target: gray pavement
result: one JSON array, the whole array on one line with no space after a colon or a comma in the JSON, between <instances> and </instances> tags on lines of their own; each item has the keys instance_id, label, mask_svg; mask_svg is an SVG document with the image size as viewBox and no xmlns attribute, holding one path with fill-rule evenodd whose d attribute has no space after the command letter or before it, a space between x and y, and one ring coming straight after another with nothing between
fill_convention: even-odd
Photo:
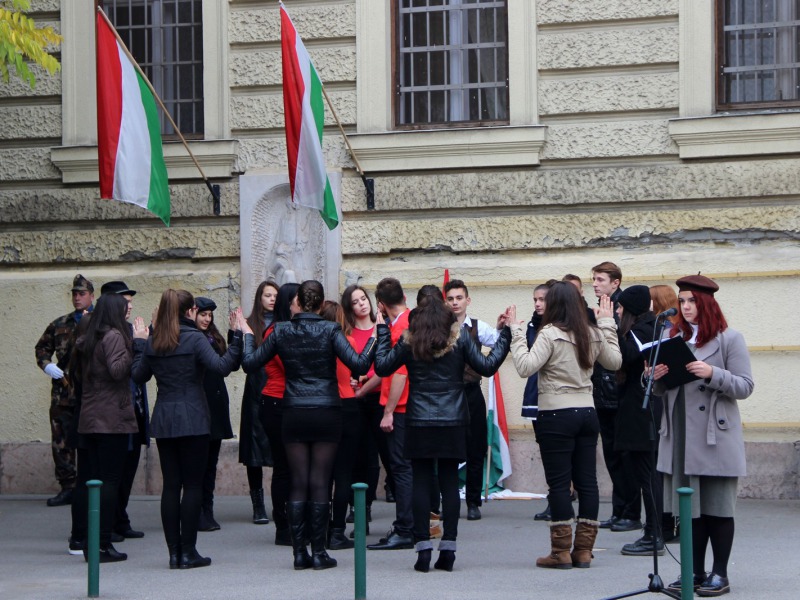
<instances>
[{"instance_id":1,"label":"gray pavement","mask_svg":"<svg viewBox=\"0 0 800 600\"><path fill-rule=\"evenodd\" d=\"M638 536L634 533L600 532L592 568L561 571L535 568L534 560L549 550L546 524L532 521L532 515L545 507L543 501L503 500L484 504L482 521L460 521L457 558L454 572L417 573L411 569L416 557L412 550L367 552L367 598L378 600L430 598L464 600L486 598L598 599L646 587L653 559L621 556L618 549ZM116 548L129 554L127 562L101 565L100 597L110 599L283 599L347 600L354 597L353 550L330 553L340 562L338 568L317 572L292 570L291 548L273 546L274 527L251 524L249 497L218 497L216 514L222 531L199 534L198 549L214 561L209 568L171 572L167 567L167 553L160 526L158 497L135 497L128 508L135 527L146 531L146 538L119 543ZM87 597L86 565L81 557L68 556L69 508L46 508L43 496L0 496L0 600L69 600ZM800 526L800 501L739 500L736 535L729 573L732 587L730 598L784 600L800 598ZM395 506L378 500L374 506L369 543L383 534L390 524ZM660 559L660 571L666 584L679 576L679 564L668 554ZM601 503L601 518L610 514L610 504ZM675 557L679 557L679 545L668 545ZM639 597L657 597L649 593Z\"/></svg>"}]
</instances>

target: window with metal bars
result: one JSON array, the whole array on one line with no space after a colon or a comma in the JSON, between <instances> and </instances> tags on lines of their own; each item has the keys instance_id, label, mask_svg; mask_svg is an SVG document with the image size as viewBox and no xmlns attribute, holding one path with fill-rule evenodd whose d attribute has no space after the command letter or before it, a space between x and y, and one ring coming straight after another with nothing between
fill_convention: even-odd
<instances>
[{"instance_id":1,"label":"window with metal bars","mask_svg":"<svg viewBox=\"0 0 800 600\"><path fill-rule=\"evenodd\" d=\"M395 107L395 122L397 126L445 126L455 124L506 124L509 118L507 10L506 0L395 0L396 12Z\"/></svg>"},{"instance_id":2,"label":"window with metal bars","mask_svg":"<svg viewBox=\"0 0 800 600\"><path fill-rule=\"evenodd\" d=\"M188 138L202 138L204 132L202 0L104 0L104 9L125 43L147 76L183 135ZM159 110L162 134L168 136L176 134L165 115Z\"/></svg>"},{"instance_id":3,"label":"window with metal bars","mask_svg":"<svg viewBox=\"0 0 800 600\"><path fill-rule=\"evenodd\" d=\"M717 0L717 47L719 66L719 76L717 94L717 104L719 109L800 106L800 0Z\"/></svg>"}]
</instances>

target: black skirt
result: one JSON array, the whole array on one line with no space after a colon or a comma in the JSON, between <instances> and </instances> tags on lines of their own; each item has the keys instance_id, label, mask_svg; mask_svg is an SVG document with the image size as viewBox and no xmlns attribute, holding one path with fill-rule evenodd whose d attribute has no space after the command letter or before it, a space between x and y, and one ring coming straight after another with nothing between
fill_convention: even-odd
<instances>
[{"instance_id":1,"label":"black skirt","mask_svg":"<svg viewBox=\"0 0 800 600\"><path fill-rule=\"evenodd\" d=\"M284 407L282 418L282 434L284 443L340 442L342 434L342 412L341 407L309 408Z\"/></svg>"},{"instance_id":2,"label":"black skirt","mask_svg":"<svg viewBox=\"0 0 800 600\"><path fill-rule=\"evenodd\" d=\"M467 454L466 444L467 436L467 426L447 426L439 427L423 426L419 427L405 426L404 455L405 459L428 458L442 458L457 459L461 461L466 460Z\"/></svg>"}]
</instances>

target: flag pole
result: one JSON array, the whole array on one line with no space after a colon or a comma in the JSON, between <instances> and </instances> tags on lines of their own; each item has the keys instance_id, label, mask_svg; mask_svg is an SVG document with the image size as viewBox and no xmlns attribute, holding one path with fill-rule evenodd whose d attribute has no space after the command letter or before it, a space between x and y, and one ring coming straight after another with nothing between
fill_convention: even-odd
<instances>
[{"instance_id":1,"label":"flag pole","mask_svg":"<svg viewBox=\"0 0 800 600\"><path fill-rule=\"evenodd\" d=\"M367 178L361 166L345 132L334 107L325 89L325 85L321 85L322 92L337 125L344 139L345 143L354 162L357 171L365 187L367 195L367 201L368 209L374 209L374 180Z\"/></svg>"},{"instance_id":2,"label":"flag pole","mask_svg":"<svg viewBox=\"0 0 800 600\"><path fill-rule=\"evenodd\" d=\"M152 94L181 141L193 161L216 203L220 202L219 193L219 186L213 186L207 177L194 154L191 150L186 140L150 81L128 49L118 32L101 7L97 5L97 10L101 15L112 31L120 45L123 51L132 63Z\"/></svg>"}]
</instances>

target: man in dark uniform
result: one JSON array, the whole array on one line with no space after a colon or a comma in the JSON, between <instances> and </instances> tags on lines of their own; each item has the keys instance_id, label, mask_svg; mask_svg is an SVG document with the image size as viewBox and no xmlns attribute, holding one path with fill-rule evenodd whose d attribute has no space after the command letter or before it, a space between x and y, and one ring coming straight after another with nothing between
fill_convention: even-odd
<instances>
[{"instance_id":1,"label":"man in dark uniform","mask_svg":"<svg viewBox=\"0 0 800 600\"><path fill-rule=\"evenodd\" d=\"M464 390L469 412L470 420L467 447L465 494L467 505L467 520L481 520L480 507L482 503L482 486L484 474L484 463L488 447L487 406L481 387L481 376L466 365L464 376ZM467 314L467 308L471 302L467 287L462 280L454 279L444 285L445 298L456 317L460 326L466 329L479 349L483 346L493 348L499 336L499 331L482 321L470 318Z\"/></svg>"},{"instance_id":2,"label":"man in dark uniform","mask_svg":"<svg viewBox=\"0 0 800 600\"><path fill-rule=\"evenodd\" d=\"M76 479L75 450L66 446L65 439L71 423L75 408L75 399L71 392L65 373L75 339L74 333L84 312L93 310L94 288L92 282L79 274L74 278L71 292L74 311L57 319L48 325L35 347L35 355L38 366L52 379L50 415L52 451L55 467L55 475L62 489L56 496L47 500L47 506L59 506L71 504ZM54 353L57 360L52 362Z\"/></svg>"}]
</instances>

